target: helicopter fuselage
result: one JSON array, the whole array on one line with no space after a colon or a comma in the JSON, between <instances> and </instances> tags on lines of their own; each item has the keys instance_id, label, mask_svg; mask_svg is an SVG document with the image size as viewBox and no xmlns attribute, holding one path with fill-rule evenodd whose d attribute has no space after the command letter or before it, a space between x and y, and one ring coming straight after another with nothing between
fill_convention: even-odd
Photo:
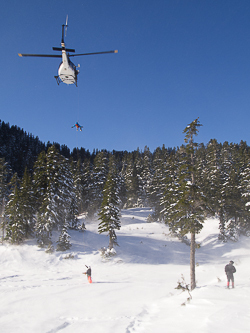
<instances>
[{"instance_id":1,"label":"helicopter fuselage","mask_svg":"<svg viewBox=\"0 0 250 333\"><path fill-rule=\"evenodd\" d=\"M67 84L76 84L77 80L77 78L78 70L77 70L75 65L71 62L65 50L62 50L62 61L60 65L59 64L58 75L61 81Z\"/></svg>"}]
</instances>

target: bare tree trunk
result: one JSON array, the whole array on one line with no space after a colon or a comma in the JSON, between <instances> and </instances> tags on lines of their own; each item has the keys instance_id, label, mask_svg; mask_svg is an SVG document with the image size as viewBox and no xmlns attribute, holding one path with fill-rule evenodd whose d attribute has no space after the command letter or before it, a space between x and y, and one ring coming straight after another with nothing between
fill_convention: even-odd
<instances>
[{"instance_id":1,"label":"bare tree trunk","mask_svg":"<svg viewBox=\"0 0 250 333\"><path fill-rule=\"evenodd\" d=\"M113 234L110 230L109 235L109 250L112 250L114 246L113 235Z\"/></svg>"},{"instance_id":2,"label":"bare tree trunk","mask_svg":"<svg viewBox=\"0 0 250 333\"><path fill-rule=\"evenodd\" d=\"M191 292L196 287L195 270L195 233L192 232L191 235L190 253L190 274L191 288Z\"/></svg>"}]
</instances>

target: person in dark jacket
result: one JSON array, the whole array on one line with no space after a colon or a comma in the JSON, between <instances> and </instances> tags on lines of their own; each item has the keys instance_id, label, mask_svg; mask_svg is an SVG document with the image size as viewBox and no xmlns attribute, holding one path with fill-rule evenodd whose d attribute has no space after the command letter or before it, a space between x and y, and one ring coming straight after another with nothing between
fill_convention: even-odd
<instances>
[{"instance_id":1,"label":"person in dark jacket","mask_svg":"<svg viewBox=\"0 0 250 333\"><path fill-rule=\"evenodd\" d=\"M232 288L234 288L234 275L233 275L236 271L236 269L233 264L235 263L232 261L230 261L225 267L225 272L227 276L227 288L229 288L230 283L230 279L232 283Z\"/></svg>"},{"instance_id":2,"label":"person in dark jacket","mask_svg":"<svg viewBox=\"0 0 250 333\"><path fill-rule=\"evenodd\" d=\"M85 265L87 268L87 270L84 274L88 275L87 276L88 282L91 283L92 283L91 274L91 267L86 265Z\"/></svg>"}]
</instances>

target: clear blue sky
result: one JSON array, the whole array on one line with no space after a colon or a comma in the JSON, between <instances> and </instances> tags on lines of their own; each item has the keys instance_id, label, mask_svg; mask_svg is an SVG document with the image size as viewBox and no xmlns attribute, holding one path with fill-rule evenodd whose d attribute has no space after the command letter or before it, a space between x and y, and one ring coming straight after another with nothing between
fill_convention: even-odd
<instances>
[{"instance_id":1,"label":"clear blue sky","mask_svg":"<svg viewBox=\"0 0 250 333\"><path fill-rule=\"evenodd\" d=\"M92 152L93 148L112 150L125 150L130 151L148 146L152 152L159 146L176 147L184 143L183 128L199 116L202 126L196 141L207 143L213 138L221 142L227 141L238 143L243 140L250 144L250 0L244 0L53 0L33 1L8 0L1 3L0 23L1 67L0 92L0 119L13 125L17 125L45 142L49 141L67 145L71 150L75 147L84 147ZM100 55L72 58L73 62L81 65L78 80L78 88L62 84L58 86L54 78L61 60L54 58L20 58L17 53L57 53L51 50L53 46L60 46L61 36L61 26L65 23L66 15L69 16L66 47L75 48L77 53L91 52L118 49L119 54ZM84 127L81 133L70 127L77 121Z\"/></svg>"}]
</instances>

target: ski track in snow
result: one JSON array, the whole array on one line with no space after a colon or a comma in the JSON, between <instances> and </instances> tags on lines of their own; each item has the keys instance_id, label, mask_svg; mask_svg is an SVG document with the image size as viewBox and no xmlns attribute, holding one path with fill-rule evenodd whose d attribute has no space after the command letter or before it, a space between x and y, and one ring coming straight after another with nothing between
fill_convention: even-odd
<instances>
[{"instance_id":1,"label":"ski track in snow","mask_svg":"<svg viewBox=\"0 0 250 333\"><path fill-rule=\"evenodd\" d=\"M82 233L71 231L72 251L47 254L36 246L34 241L27 241L23 246L13 246L5 244L0 246L0 330L5 333L57 333L81 332L96 333L132 333L136 332L159 333L177 333L211 333L225 331L230 333L249 332L250 322L250 269L249 260L250 248L249 239L242 237L238 243L219 243L218 238L218 221L214 219L206 221L204 228L196 240L201 243L201 248L196 253L196 271L197 287L192 293L192 299L188 301L189 293L174 289L182 275L189 284L189 247L178 240L169 236L168 228L164 224L145 222L150 210L145 208L122 210L121 229L116 233L120 247L116 247L117 255L109 260L101 257L97 249L108 245L108 237L97 233L98 222L86 221L87 232ZM230 259L234 259L237 271L235 275L236 289L227 290L224 266ZM85 271L85 264L91 265L93 274L93 284L87 284L86 276L81 274ZM70 253L74 255L74 259L64 259Z\"/></svg>"}]
</instances>

